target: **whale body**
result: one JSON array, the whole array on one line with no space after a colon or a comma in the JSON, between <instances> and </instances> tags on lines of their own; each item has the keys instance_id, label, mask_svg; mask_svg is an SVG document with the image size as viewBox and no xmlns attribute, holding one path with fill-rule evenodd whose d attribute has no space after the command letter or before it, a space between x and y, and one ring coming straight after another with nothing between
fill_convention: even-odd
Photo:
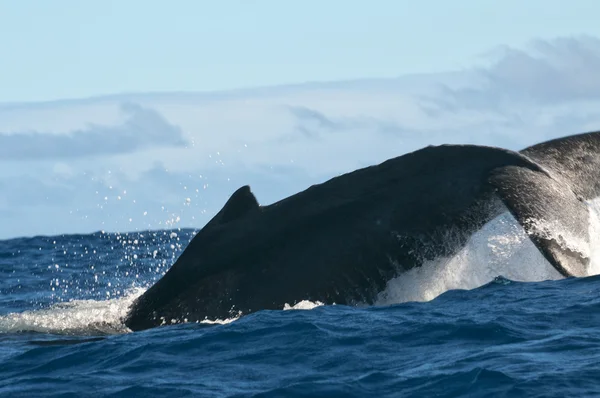
<instances>
[{"instance_id":1,"label":"whale body","mask_svg":"<svg viewBox=\"0 0 600 398\"><path fill-rule=\"evenodd\" d=\"M454 254L464 246L471 235L496 216L508 210L523 227L534 244L562 276L586 276L590 258L588 201L600 195L600 132L591 132L548 141L517 152L500 148L474 145L451 145L431 146L329 180L267 206L260 206L248 185L239 188L216 215L196 235L165 275L133 303L123 322L132 330L148 329L175 320L193 322L208 319L223 319L264 309L282 309L286 303L292 305L302 300L319 301L326 304L373 304L389 280L438 256Z\"/></svg>"}]
</instances>

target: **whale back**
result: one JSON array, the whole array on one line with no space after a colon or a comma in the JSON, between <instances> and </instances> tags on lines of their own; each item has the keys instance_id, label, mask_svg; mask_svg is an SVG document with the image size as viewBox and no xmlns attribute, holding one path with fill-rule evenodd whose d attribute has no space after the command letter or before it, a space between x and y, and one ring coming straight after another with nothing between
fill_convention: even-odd
<instances>
[{"instance_id":1,"label":"whale back","mask_svg":"<svg viewBox=\"0 0 600 398\"><path fill-rule=\"evenodd\" d=\"M600 165L596 149L600 141L597 132L550 141L525 149L520 153L498 148L469 145L430 146L385 162L336 177L267 206L260 206L247 185L235 192L220 212L200 230L167 273L134 302L125 320L127 327L137 330L160 325L164 320L185 318L189 321L227 318L239 311L245 314L262 309L278 309L305 299L327 303L350 304L358 302L370 304L391 278L409 269L420 266L427 257L452 254L464 245L471 233L499 213L481 208L497 195L525 229L533 242L555 268L565 276L584 276L589 262L588 212L585 201L597 196ZM447 243L448 232L456 232L459 237L455 245L449 247Z\"/></svg>"},{"instance_id":2,"label":"whale back","mask_svg":"<svg viewBox=\"0 0 600 398\"><path fill-rule=\"evenodd\" d=\"M336 177L267 206L259 206L247 186L235 192L223 209L195 236L176 262L161 279L135 301L125 323L132 329L156 326L160 318L171 319L182 312L188 320L227 318L232 307L246 313L259 309L277 309L304 299L328 303L349 304L354 302L373 303L390 279L407 270L421 265L426 259L441 255L451 255L465 243L471 233L497 214L480 209L493 193L488 177L492 171L500 167L513 166L543 173L539 165L520 153L498 148L469 145L444 145L429 147ZM449 246L447 238L450 232L456 241Z\"/></svg>"}]
</instances>

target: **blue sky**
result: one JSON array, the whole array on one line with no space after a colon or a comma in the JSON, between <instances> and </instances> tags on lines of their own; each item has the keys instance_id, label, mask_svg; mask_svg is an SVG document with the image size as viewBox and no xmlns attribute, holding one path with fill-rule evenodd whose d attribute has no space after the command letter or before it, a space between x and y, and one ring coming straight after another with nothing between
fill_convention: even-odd
<instances>
[{"instance_id":1,"label":"blue sky","mask_svg":"<svg viewBox=\"0 0 600 398\"><path fill-rule=\"evenodd\" d=\"M464 68L480 61L479 56L501 45L523 47L532 39L585 34L599 37L600 2L592 0L502 0L411 1L395 0L305 0L301 1L231 0L210 1L196 0L104 0L100 1L60 0L0 1L0 59L0 102L49 100L126 92L219 90L314 81L325 81L372 77L392 77L413 73L438 72Z\"/></svg>"},{"instance_id":2,"label":"blue sky","mask_svg":"<svg viewBox=\"0 0 600 398\"><path fill-rule=\"evenodd\" d=\"M214 215L237 188L249 183L261 204L267 204L339 174L379 162L431 144L466 143L500 146L514 150L554 137L600 129L600 31L600 3L592 1L370 1L154 1L0 0L0 239L21 236L155 229L170 227L200 227Z\"/></svg>"}]
</instances>

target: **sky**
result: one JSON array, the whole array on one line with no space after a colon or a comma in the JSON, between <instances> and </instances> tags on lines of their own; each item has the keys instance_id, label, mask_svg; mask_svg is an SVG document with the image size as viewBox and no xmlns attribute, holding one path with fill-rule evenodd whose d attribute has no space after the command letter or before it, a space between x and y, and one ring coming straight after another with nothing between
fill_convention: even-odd
<instances>
[{"instance_id":1,"label":"sky","mask_svg":"<svg viewBox=\"0 0 600 398\"><path fill-rule=\"evenodd\" d=\"M414 73L440 72L468 67L499 46L523 47L532 39L585 34L599 36L600 30L596 17L600 12L600 3L593 0L502 0L411 1L403 0L306 0L300 1L256 0L174 0L169 2L154 0L52 0L0 0L0 60L0 102L38 101L129 92L165 91L213 91L316 81L393 77Z\"/></svg>"},{"instance_id":2,"label":"sky","mask_svg":"<svg viewBox=\"0 0 600 398\"><path fill-rule=\"evenodd\" d=\"M345 172L374 164L430 144L463 143L499 146L515 150L548 139L600 128L600 29L595 20L600 4L592 1L420 1L225 1L55 1L0 0L0 60L0 94L0 239L23 236L190 227L199 228L215 214L238 187L249 183L260 204L267 204Z\"/></svg>"}]
</instances>

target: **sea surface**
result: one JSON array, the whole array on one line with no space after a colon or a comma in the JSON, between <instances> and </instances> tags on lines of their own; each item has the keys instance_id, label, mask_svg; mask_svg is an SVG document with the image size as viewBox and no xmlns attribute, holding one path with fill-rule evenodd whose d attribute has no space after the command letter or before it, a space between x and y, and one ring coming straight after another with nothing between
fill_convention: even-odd
<instances>
[{"instance_id":1,"label":"sea surface","mask_svg":"<svg viewBox=\"0 0 600 398\"><path fill-rule=\"evenodd\" d=\"M439 259L390 284L378 306L352 307L305 302L293 303L277 311L262 311L239 318L208 323L168 325L140 332L130 332L120 321L131 302L166 271L192 238L194 230L179 230L24 238L0 241L0 396L13 397L361 397L600 397L600 277L561 279L508 219L475 237L465 250L450 259Z\"/></svg>"}]
</instances>

